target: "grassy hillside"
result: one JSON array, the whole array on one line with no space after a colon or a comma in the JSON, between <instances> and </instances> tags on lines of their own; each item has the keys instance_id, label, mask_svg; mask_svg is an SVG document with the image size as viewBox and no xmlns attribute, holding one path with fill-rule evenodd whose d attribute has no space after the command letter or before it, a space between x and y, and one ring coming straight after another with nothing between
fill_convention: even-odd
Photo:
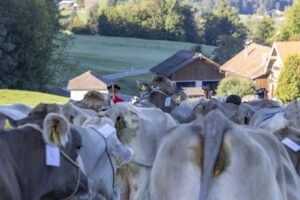
<instances>
[{"instance_id":1,"label":"grassy hillside","mask_svg":"<svg viewBox=\"0 0 300 200\"><path fill-rule=\"evenodd\" d=\"M43 93L38 92L26 91L18 90L0 89L0 105L8 105L12 104L19 103L27 105L31 107L34 107L40 103L56 103L60 104L68 102L69 98L62 97L60 96Z\"/></svg>"},{"instance_id":2,"label":"grassy hillside","mask_svg":"<svg viewBox=\"0 0 300 200\"><path fill-rule=\"evenodd\" d=\"M69 80L89 70L93 70L100 75L143 69L149 69L171 56L178 51L182 49L190 50L190 49L197 44L190 43L155 40L148 40L132 38L109 37L101 36L95 36L75 35L72 47L69 49L70 61L73 65L73 67L67 69L63 69L63 72L55 79L56 86L62 87L66 86ZM145 76L139 76L117 81L125 84L125 88L130 88L133 86L136 79L141 80L148 80L152 78L149 75ZM214 48L214 47L203 45L202 50L205 55L210 55ZM135 89L130 90L126 89L125 93L134 94Z\"/></svg>"}]
</instances>

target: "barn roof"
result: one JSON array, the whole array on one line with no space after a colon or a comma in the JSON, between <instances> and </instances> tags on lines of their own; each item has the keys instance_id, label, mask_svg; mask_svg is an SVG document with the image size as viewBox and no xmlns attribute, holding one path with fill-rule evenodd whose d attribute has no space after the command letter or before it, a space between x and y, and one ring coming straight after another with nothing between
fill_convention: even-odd
<instances>
[{"instance_id":1,"label":"barn roof","mask_svg":"<svg viewBox=\"0 0 300 200\"><path fill-rule=\"evenodd\" d=\"M254 43L253 43L248 46L248 47L244 49L231 59L221 66L221 71L225 71L230 72L237 75L253 79L259 75L263 74L265 66L266 65L268 56L272 48L265 46Z\"/></svg>"},{"instance_id":2,"label":"barn roof","mask_svg":"<svg viewBox=\"0 0 300 200\"><path fill-rule=\"evenodd\" d=\"M111 83L112 82L108 80L92 71L88 71L70 80L68 84L68 90L105 90L107 89L107 85Z\"/></svg>"},{"instance_id":3,"label":"barn roof","mask_svg":"<svg viewBox=\"0 0 300 200\"><path fill-rule=\"evenodd\" d=\"M219 65L218 64L199 53L197 53L185 50L180 50L172 56L160 63L154 67L149 70L160 75L162 75L168 77L175 72L188 64L198 59L204 59L209 62L219 67Z\"/></svg>"}]
</instances>

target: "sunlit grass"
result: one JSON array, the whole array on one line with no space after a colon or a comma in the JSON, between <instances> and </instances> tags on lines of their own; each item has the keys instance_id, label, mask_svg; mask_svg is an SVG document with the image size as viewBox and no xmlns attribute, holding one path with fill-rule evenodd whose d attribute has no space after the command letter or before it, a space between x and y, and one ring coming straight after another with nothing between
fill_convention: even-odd
<instances>
[{"instance_id":1,"label":"sunlit grass","mask_svg":"<svg viewBox=\"0 0 300 200\"><path fill-rule=\"evenodd\" d=\"M37 92L28 91L18 90L0 89L0 105L9 105L19 103L24 104L31 107L34 107L40 103L56 103L61 104L69 102L69 98L59 96L55 95Z\"/></svg>"}]
</instances>

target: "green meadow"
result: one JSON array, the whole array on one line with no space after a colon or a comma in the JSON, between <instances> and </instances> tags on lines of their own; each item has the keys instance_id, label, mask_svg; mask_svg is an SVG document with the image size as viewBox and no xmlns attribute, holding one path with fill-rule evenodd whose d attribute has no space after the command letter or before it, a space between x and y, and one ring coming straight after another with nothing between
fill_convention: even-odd
<instances>
[{"instance_id":1,"label":"green meadow","mask_svg":"<svg viewBox=\"0 0 300 200\"><path fill-rule=\"evenodd\" d=\"M100 36L74 35L73 44L68 50L69 56L69 60L73 65L63 70L55 80L56 86L63 87L67 86L68 80L69 80L89 70L92 70L98 74L103 75L143 69L149 69L171 56L178 51L183 49L188 50L197 45L193 43L180 42L157 40L149 40L133 38L110 37L104 36ZM124 90L121 92L129 94L135 94L137 88L134 88L136 80L146 81L150 81L154 74L149 74L147 75L141 75L134 77L126 78L116 81L118 83L122 83ZM202 45L203 54L210 56L215 47Z\"/></svg>"},{"instance_id":2,"label":"green meadow","mask_svg":"<svg viewBox=\"0 0 300 200\"><path fill-rule=\"evenodd\" d=\"M34 107L40 103L56 103L61 104L69 102L69 98L59 96L45 93L36 92L30 91L16 90L4 89L0 89L0 105L9 105L18 103L28 105L26 106ZM11 127L8 121L7 120L5 127L5 129L10 129Z\"/></svg>"},{"instance_id":3,"label":"green meadow","mask_svg":"<svg viewBox=\"0 0 300 200\"><path fill-rule=\"evenodd\" d=\"M0 89L0 105L9 105L13 104L18 103L24 104L31 107L34 107L40 103L56 103L61 104L69 102L69 98L59 96L45 93L36 92L30 91L16 90L4 89Z\"/></svg>"}]
</instances>

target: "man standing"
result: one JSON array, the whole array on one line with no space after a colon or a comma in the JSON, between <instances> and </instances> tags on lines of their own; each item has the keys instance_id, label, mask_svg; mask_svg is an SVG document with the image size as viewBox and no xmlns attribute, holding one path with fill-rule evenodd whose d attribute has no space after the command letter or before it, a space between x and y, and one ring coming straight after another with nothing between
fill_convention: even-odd
<instances>
[{"instance_id":1,"label":"man standing","mask_svg":"<svg viewBox=\"0 0 300 200\"><path fill-rule=\"evenodd\" d=\"M109 95L112 100L113 100L114 104L118 103L119 102L124 102L124 100L118 97L117 96L118 91L121 89L120 86L119 86L116 84L112 84L107 86L108 92Z\"/></svg>"}]
</instances>

